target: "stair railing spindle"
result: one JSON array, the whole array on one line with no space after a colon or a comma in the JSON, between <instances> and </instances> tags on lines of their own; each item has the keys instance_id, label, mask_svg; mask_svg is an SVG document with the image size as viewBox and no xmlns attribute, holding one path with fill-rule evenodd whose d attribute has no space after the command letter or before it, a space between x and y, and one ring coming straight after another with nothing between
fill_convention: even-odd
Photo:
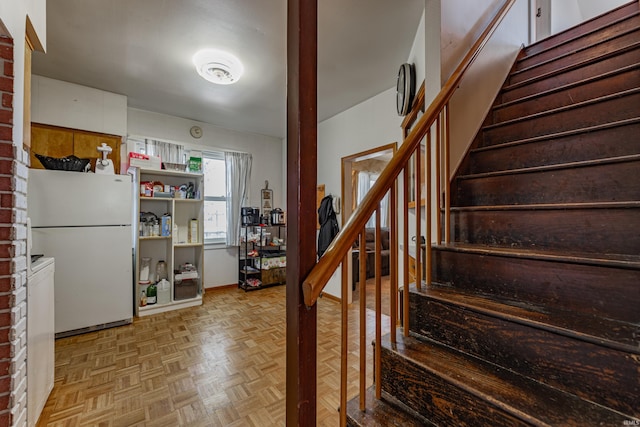
<instances>
[{"instance_id":1,"label":"stair railing spindle","mask_svg":"<svg viewBox=\"0 0 640 427\"><path fill-rule=\"evenodd\" d=\"M381 383L380 379L381 371L381 356L380 345L382 336L381 327L382 320L381 313L382 308L381 301L382 297L381 293L382 259L381 253L382 249L381 214L380 204L378 204L375 219L375 323L375 337L376 343L374 357L374 374L376 399L381 399Z\"/></svg>"},{"instance_id":2,"label":"stair railing spindle","mask_svg":"<svg viewBox=\"0 0 640 427\"><path fill-rule=\"evenodd\" d=\"M442 139L441 112L436 119L436 132L435 155L435 178L436 204L436 240L437 244L441 244L442 240L442 226L441 209L442 205L440 196L441 192L441 157L440 155L441 151Z\"/></svg>"},{"instance_id":3,"label":"stair railing spindle","mask_svg":"<svg viewBox=\"0 0 640 427\"><path fill-rule=\"evenodd\" d=\"M403 335L408 338L409 335L409 317L408 306L409 300L408 296L409 282L409 235L408 231L409 217L408 213L409 187L409 171L406 166L403 171L403 201L402 205L404 222L403 223L403 239L404 243L403 252L403 287L402 308L401 313L402 317Z\"/></svg>"},{"instance_id":4,"label":"stair railing spindle","mask_svg":"<svg viewBox=\"0 0 640 427\"><path fill-rule=\"evenodd\" d=\"M444 156L445 174L444 178L445 206L445 212L444 216L445 226L445 243L448 244L451 240L451 230L450 223L451 225L450 214L451 201L450 186L450 134L449 111L449 102L447 102L444 107L443 113L444 115L444 131L445 135L444 140Z\"/></svg>"},{"instance_id":5,"label":"stair railing spindle","mask_svg":"<svg viewBox=\"0 0 640 427\"><path fill-rule=\"evenodd\" d=\"M415 167L414 171L415 183L415 260L415 275L416 287L419 291L422 289L421 282L422 277L421 248L421 232L422 214L421 191L422 178L421 175L421 143L414 153L415 159Z\"/></svg>"},{"instance_id":6,"label":"stair railing spindle","mask_svg":"<svg viewBox=\"0 0 640 427\"><path fill-rule=\"evenodd\" d=\"M390 339L393 344L396 344L396 329L398 322L398 310L397 306L398 284L398 241L397 202L397 180L395 180L390 190L390 225L389 229L390 233L390 263L389 267L390 281Z\"/></svg>"},{"instance_id":7,"label":"stair railing spindle","mask_svg":"<svg viewBox=\"0 0 640 427\"><path fill-rule=\"evenodd\" d=\"M360 357L360 377L359 406L361 411L366 410L366 323L366 261L367 257L366 250L366 229L364 228L360 232L359 253L359 262L360 266L359 279L360 325L360 347L359 351Z\"/></svg>"},{"instance_id":8,"label":"stair railing spindle","mask_svg":"<svg viewBox=\"0 0 640 427\"><path fill-rule=\"evenodd\" d=\"M343 285L341 291L341 366L340 389L340 427L346 427L347 419L347 377L348 355L348 289L346 285L348 282L348 255L345 255L342 264L342 281Z\"/></svg>"},{"instance_id":9,"label":"stair railing spindle","mask_svg":"<svg viewBox=\"0 0 640 427\"><path fill-rule=\"evenodd\" d=\"M426 138L426 145L425 149L426 153L425 175L425 211L425 217L426 228L425 232L426 236L425 241L425 271L426 287L430 286L431 282L431 266L432 224L432 202L431 174L432 166L431 143L431 129L428 130Z\"/></svg>"}]
</instances>

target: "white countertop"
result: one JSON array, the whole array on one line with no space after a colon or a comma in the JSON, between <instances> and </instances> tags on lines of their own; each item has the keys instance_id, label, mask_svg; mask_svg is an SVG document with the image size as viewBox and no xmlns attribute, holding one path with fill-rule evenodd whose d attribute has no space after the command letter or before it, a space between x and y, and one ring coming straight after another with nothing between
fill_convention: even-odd
<instances>
[{"instance_id":1,"label":"white countertop","mask_svg":"<svg viewBox=\"0 0 640 427\"><path fill-rule=\"evenodd\" d=\"M42 257L37 260L31 264L31 270L30 275L36 274L38 272L50 265L54 263L54 258L52 257Z\"/></svg>"}]
</instances>

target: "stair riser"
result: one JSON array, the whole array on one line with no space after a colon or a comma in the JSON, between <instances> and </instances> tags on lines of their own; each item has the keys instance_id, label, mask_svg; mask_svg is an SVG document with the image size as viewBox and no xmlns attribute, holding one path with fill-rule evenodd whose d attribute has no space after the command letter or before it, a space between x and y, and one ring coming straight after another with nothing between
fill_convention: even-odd
<instances>
[{"instance_id":1,"label":"stair riser","mask_svg":"<svg viewBox=\"0 0 640 427\"><path fill-rule=\"evenodd\" d=\"M516 169L599 159L637 154L640 154L640 122L620 126L592 131L554 139L546 139L524 144L501 147L497 145L495 149L472 152L470 165L472 174Z\"/></svg>"},{"instance_id":2,"label":"stair riser","mask_svg":"<svg viewBox=\"0 0 640 427\"><path fill-rule=\"evenodd\" d=\"M601 101L590 101L581 105L534 116L529 116L525 119L508 122L487 127L482 130L482 136L483 146L493 145L546 135L618 121L640 117L640 91L629 92L617 97L611 97Z\"/></svg>"},{"instance_id":3,"label":"stair riser","mask_svg":"<svg viewBox=\"0 0 640 427\"><path fill-rule=\"evenodd\" d=\"M483 400L443 379L435 374L387 349L383 348L381 355L382 364L381 369L382 374L381 381L382 389L437 425L478 426L525 426L529 425Z\"/></svg>"},{"instance_id":4,"label":"stair riser","mask_svg":"<svg viewBox=\"0 0 640 427\"><path fill-rule=\"evenodd\" d=\"M614 39L609 40L605 43L598 44L577 52L575 54L558 58L527 69L513 72L508 79L509 84L514 84L520 82L567 67L605 55L612 51L626 47L638 42L640 39L640 29L620 36Z\"/></svg>"},{"instance_id":5,"label":"stair riser","mask_svg":"<svg viewBox=\"0 0 640 427\"><path fill-rule=\"evenodd\" d=\"M597 17L587 22L580 26L569 29L559 34L536 43L526 48L526 54L530 56L547 49L554 47L561 43L583 35L618 20L626 17L634 12L638 11L638 5L632 2L605 15Z\"/></svg>"},{"instance_id":6,"label":"stair riser","mask_svg":"<svg viewBox=\"0 0 640 427\"><path fill-rule=\"evenodd\" d=\"M633 323L639 323L640 289L637 285L640 281L640 270L556 262L541 260L487 255L441 250L434 250L432 277L435 282L446 284L463 291L494 297L501 300L516 301L537 306L548 306L571 312L575 312ZM610 331L609 339L635 346L633 337L622 336L614 331Z\"/></svg>"},{"instance_id":7,"label":"stair riser","mask_svg":"<svg viewBox=\"0 0 640 427\"><path fill-rule=\"evenodd\" d=\"M412 293L410 307L410 324L413 331L436 341L473 355L531 378L631 415L640 416L640 409L637 405L640 394L638 375L640 371L640 359L627 353L564 337L545 331L477 313L462 307L452 306Z\"/></svg>"},{"instance_id":8,"label":"stair riser","mask_svg":"<svg viewBox=\"0 0 640 427\"><path fill-rule=\"evenodd\" d=\"M640 230L640 208L622 208L618 209L519 210L503 211L460 211L452 213L452 234L454 242L495 246L499 247L562 251L575 251L577 247L581 252L636 255L640 253L640 233L630 233L629 230Z\"/></svg>"},{"instance_id":9,"label":"stair riser","mask_svg":"<svg viewBox=\"0 0 640 427\"><path fill-rule=\"evenodd\" d=\"M485 177L458 179L457 199L452 205L457 206L486 206L509 205L567 203L615 202L640 200L640 180L631 178L640 176L640 161L622 163L600 164L594 166Z\"/></svg>"},{"instance_id":10,"label":"stair riser","mask_svg":"<svg viewBox=\"0 0 640 427\"><path fill-rule=\"evenodd\" d=\"M625 67L635 64L640 63L640 47L631 49L605 56L588 64L551 75L529 83L524 85L518 85L503 91L497 98L499 102L504 103L549 90L568 84L590 78Z\"/></svg>"},{"instance_id":11,"label":"stair riser","mask_svg":"<svg viewBox=\"0 0 640 427\"><path fill-rule=\"evenodd\" d=\"M640 66L635 67L637 68L601 79L586 82L583 84L524 101L502 107L495 108L493 111L493 123L497 123L550 110L575 104L581 102L624 91L637 87L640 80Z\"/></svg>"},{"instance_id":12,"label":"stair riser","mask_svg":"<svg viewBox=\"0 0 640 427\"><path fill-rule=\"evenodd\" d=\"M640 15L635 15L595 32L557 46L534 55L527 51L527 56L519 60L516 66L516 70L521 70L555 58L564 54L574 52L587 46L592 46L597 44L604 40L615 37L634 29L640 27Z\"/></svg>"}]
</instances>

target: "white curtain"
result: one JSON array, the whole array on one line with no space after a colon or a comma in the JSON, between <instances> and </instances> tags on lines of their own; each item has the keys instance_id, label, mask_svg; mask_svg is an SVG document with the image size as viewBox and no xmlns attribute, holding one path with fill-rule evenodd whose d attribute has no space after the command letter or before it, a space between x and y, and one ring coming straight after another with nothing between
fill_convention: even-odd
<instances>
[{"instance_id":1,"label":"white curtain","mask_svg":"<svg viewBox=\"0 0 640 427\"><path fill-rule=\"evenodd\" d=\"M379 174L372 173L364 171L359 171L358 175L357 202L358 206L375 182L379 176ZM387 227L388 223L389 201L389 193L387 193L380 202L381 218L381 227ZM371 228L375 227L375 214L372 214L365 226Z\"/></svg>"},{"instance_id":2,"label":"white curtain","mask_svg":"<svg viewBox=\"0 0 640 427\"><path fill-rule=\"evenodd\" d=\"M241 208L245 203L249 201L249 185L251 176L252 160L252 155L247 153L227 152L225 154L226 178L227 221L226 245L231 246L239 246L240 242Z\"/></svg>"},{"instance_id":3,"label":"white curtain","mask_svg":"<svg viewBox=\"0 0 640 427\"><path fill-rule=\"evenodd\" d=\"M166 142L149 139L145 139L145 154L160 157L163 163L185 164L186 163L184 146L177 144Z\"/></svg>"}]
</instances>

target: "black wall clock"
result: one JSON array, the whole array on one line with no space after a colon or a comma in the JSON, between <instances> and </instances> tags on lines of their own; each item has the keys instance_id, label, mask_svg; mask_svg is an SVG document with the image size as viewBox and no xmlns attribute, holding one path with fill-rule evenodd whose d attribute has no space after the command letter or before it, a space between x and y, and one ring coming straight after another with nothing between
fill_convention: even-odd
<instances>
[{"instance_id":1,"label":"black wall clock","mask_svg":"<svg viewBox=\"0 0 640 427\"><path fill-rule=\"evenodd\" d=\"M405 116L410 110L415 92L415 72L413 64L404 63L400 67L397 78L397 84L396 103L398 115Z\"/></svg>"}]
</instances>

